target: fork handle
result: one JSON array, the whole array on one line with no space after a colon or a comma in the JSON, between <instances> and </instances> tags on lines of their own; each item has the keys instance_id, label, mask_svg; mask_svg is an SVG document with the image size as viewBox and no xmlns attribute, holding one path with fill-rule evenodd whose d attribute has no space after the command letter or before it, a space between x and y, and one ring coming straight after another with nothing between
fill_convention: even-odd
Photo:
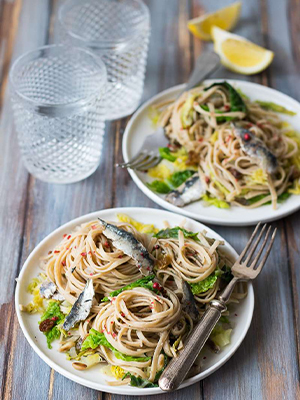
<instances>
[{"instance_id":1,"label":"fork handle","mask_svg":"<svg viewBox=\"0 0 300 400\"><path fill-rule=\"evenodd\" d=\"M226 305L236 284L241 279L235 276L232 279L218 298L211 301L209 307L205 312L195 327L190 334L185 342L184 347L177 357L172 359L162 374L159 380L159 387L165 391L171 391L177 389L186 376L194 362L210 335L221 315L221 313L227 309Z\"/></svg>"},{"instance_id":2,"label":"fork handle","mask_svg":"<svg viewBox=\"0 0 300 400\"><path fill-rule=\"evenodd\" d=\"M221 316L221 313L226 310L227 307L223 301L215 299L211 301L209 308L205 312L187 339L184 349L179 353L178 357L172 359L166 369L163 373L159 380L159 387L165 391L172 391L178 388L186 376L195 360L206 342L216 324Z\"/></svg>"},{"instance_id":3,"label":"fork handle","mask_svg":"<svg viewBox=\"0 0 300 400\"><path fill-rule=\"evenodd\" d=\"M178 94L177 99L184 92L193 88L198 85L206 78L214 72L220 65L220 57L216 53L212 52L206 52L201 54L196 61L194 69L184 89Z\"/></svg>"}]
</instances>

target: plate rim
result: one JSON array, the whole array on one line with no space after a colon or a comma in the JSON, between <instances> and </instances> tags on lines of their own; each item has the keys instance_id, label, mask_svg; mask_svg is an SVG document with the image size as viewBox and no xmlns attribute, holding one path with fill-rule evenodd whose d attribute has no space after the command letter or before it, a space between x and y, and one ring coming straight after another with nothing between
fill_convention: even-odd
<instances>
[{"instance_id":1,"label":"plate rim","mask_svg":"<svg viewBox=\"0 0 300 400\"><path fill-rule=\"evenodd\" d=\"M139 177L135 171L131 169L127 169L132 179L137 186L147 197L160 206L169 211L181 214L201 222L223 226L251 226L261 222L271 222L285 217L299 210L300 208L300 200L298 205L284 211L277 210L275 216L257 217L250 219L228 220L213 216L206 217L204 213L198 214L176 206L168 202L149 189ZM171 94L181 90L185 87L185 84L180 84L164 90L153 96L140 106L132 116L126 126L122 141L122 154L125 163L129 161L128 151L129 147L129 140L132 126L142 113L152 104L165 95L171 95ZM300 102L285 94L275 89L254 82L237 79L216 78L218 79L208 79L204 80L204 83L210 84L214 82L221 82L225 80L231 84L242 84L251 87L263 88L271 93L282 96L290 102L294 103L295 108L300 108Z\"/></svg>"},{"instance_id":2,"label":"plate rim","mask_svg":"<svg viewBox=\"0 0 300 400\"><path fill-rule=\"evenodd\" d=\"M149 388L141 389L128 386L111 386L100 383L96 384L82 377L73 374L57 364L42 351L36 344L27 330L19 307L20 301L19 299L20 295L22 279L26 271L30 266L32 261L36 256L40 249L48 241L59 235L71 225L75 226L83 222L88 219L104 214L128 212L135 213L141 211L148 212L152 212L164 215L165 219L171 218L174 213L169 211L146 207L117 207L92 212L73 219L60 226L43 238L38 244L30 253L23 264L18 277L15 292L15 308L19 324L24 335L27 341L38 356L49 366L57 372L69 379L86 387L112 394L120 394L136 396L161 394L165 393L161 389L157 388ZM249 280L248 285L249 311L239 339L234 343L230 352L222 357L219 361L206 370L183 382L177 390L184 388L202 380L216 371L230 359L242 343L249 329L252 320L254 309L254 292L252 282ZM237 257L238 255L236 251L228 241L215 231L201 222L190 218L186 218L187 221L202 225L201 229L206 229L208 233L214 237L222 239L227 247ZM178 213L177 216L182 216Z\"/></svg>"}]
</instances>

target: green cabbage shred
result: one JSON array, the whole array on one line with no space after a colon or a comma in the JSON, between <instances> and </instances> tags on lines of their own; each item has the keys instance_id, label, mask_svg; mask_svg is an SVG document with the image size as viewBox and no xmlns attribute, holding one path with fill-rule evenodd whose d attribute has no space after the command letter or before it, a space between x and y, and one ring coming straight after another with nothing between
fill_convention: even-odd
<instances>
[{"instance_id":1,"label":"green cabbage shred","mask_svg":"<svg viewBox=\"0 0 300 400\"><path fill-rule=\"evenodd\" d=\"M183 128L187 128L191 126L193 123L193 104L196 97L195 95L189 94L189 95L182 108L181 115L181 121Z\"/></svg>"},{"instance_id":2,"label":"green cabbage shred","mask_svg":"<svg viewBox=\"0 0 300 400\"><path fill-rule=\"evenodd\" d=\"M218 278L218 276L214 273L213 273L203 280L195 283L189 283L192 293L195 295L206 292L208 290L212 288L215 284Z\"/></svg>"},{"instance_id":3,"label":"green cabbage shred","mask_svg":"<svg viewBox=\"0 0 300 400\"><path fill-rule=\"evenodd\" d=\"M47 319L51 319L52 318L57 317L57 321L56 319L55 324L48 332L43 332L47 339L47 344L49 349L53 349L52 348L51 344L54 340L59 338L61 333L57 325L61 324L64 320L65 319L65 315L61 312L60 308L60 304L58 301L50 300L47 308L43 315L41 317L41 321L40 319L39 324L43 321Z\"/></svg>"},{"instance_id":4,"label":"green cabbage shred","mask_svg":"<svg viewBox=\"0 0 300 400\"><path fill-rule=\"evenodd\" d=\"M232 87L228 82L224 81L225 82L216 82L204 89L206 91L215 86L220 86L224 88L228 91L231 108L230 111L240 111L245 113L247 112L247 108L242 98L242 97L237 90Z\"/></svg>"},{"instance_id":5,"label":"green cabbage shred","mask_svg":"<svg viewBox=\"0 0 300 400\"><path fill-rule=\"evenodd\" d=\"M140 362L144 362L149 360L152 358L150 357L135 357L124 354L120 352L111 345L106 338L105 335L92 328L89 332L89 334L86 338L82 344L81 349L81 351L84 351L90 348L93 349L97 348L100 344L110 349L114 353L115 357L124 361Z\"/></svg>"},{"instance_id":6,"label":"green cabbage shred","mask_svg":"<svg viewBox=\"0 0 300 400\"><path fill-rule=\"evenodd\" d=\"M258 104L264 109L280 113L285 114L292 116L296 115L296 112L291 111L284 107L273 102L269 102L261 101L258 100L254 102Z\"/></svg>"},{"instance_id":7,"label":"green cabbage shred","mask_svg":"<svg viewBox=\"0 0 300 400\"><path fill-rule=\"evenodd\" d=\"M178 171L172 174L169 180L170 184L175 188L179 187L182 184L188 179L195 174L195 171L191 170L186 170L182 171Z\"/></svg>"},{"instance_id":8,"label":"green cabbage shred","mask_svg":"<svg viewBox=\"0 0 300 400\"><path fill-rule=\"evenodd\" d=\"M161 157L162 158L167 160L171 162L177 161L176 160L177 157L176 157L172 154L170 149L167 147L160 147L159 149L159 153Z\"/></svg>"},{"instance_id":9,"label":"green cabbage shred","mask_svg":"<svg viewBox=\"0 0 300 400\"><path fill-rule=\"evenodd\" d=\"M218 208L225 209L230 208L229 204L226 201L218 199L207 194L205 194L201 199L210 205L212 205Z\"/></svg>"},{"instance_id":10,"label":"green cabbage shred","mask_svg":"<svg viewBox=\"0 0 300 400\"><path fill-rule=\"evenodd\" d=\"M110 293L108 297L105 297L100 301L105 302L109 301L109 297L111 298L114 297L118 296L123 291L132 289L136 287L142 287L148 289L152 291L156 291L153 288L153 280L155 277L156 276L153 274L146 276L136 281L121 288Z\"/></svg>"},{"instance_id":11,"label":"green cabbage shred","mask_svg":"<svg viewBox=\"0 0 300 400\"><path fill-rule=\"evenodd\" d=\"M182 231L185 238L190 238L196 241L199 241L198 237L198 233L193 232L185 230L184 228L179 227L175 227L173 228L169 228L162 230L161 230L153 236L157 238L167 239L165 238L173 238L177 239L179 231Z\"/></svg>"},{"instance_id":12,"label":"green cabbage shred","mask_svg":"<svg viewBox=\"0 0 300 400\"><path fill-rule=\"evenodd\" d=\"M165 182L157 180L155 180L150 183L147 183L147 187L156 192L160 194L168 194L171 190L171 189Z\"/></svg>"},{"instance_id":13,"label":"green cabbage shred","mask_svg":"<svg viewBox=\"0 0 300 400\"><path fill-rule=\"evenodd\" d=\"M222 316L211 333L210 338L214 343L215 345L220 347L221 348L225 347L226 345L230 344L231 338L232 328L231 328L229 319L226 317Z\"/></svg>"},{"instance_id":14,"label":"green cabbage shred","mask_svg":"<svg viewBox=\"0 0 300 400\"><path fill-rule=\"evenodd\" d=\"M143 388L147 388L158 387L157 383L162 373L166 367L168 363L168 358L165 354L164 357L164 365L156 374L153 382L150 381L134 375L129 372L128 372L123 376L122 380L123 380L128 377L130 377L130 386L138 387Z\"/></svg>"}]
</instances>

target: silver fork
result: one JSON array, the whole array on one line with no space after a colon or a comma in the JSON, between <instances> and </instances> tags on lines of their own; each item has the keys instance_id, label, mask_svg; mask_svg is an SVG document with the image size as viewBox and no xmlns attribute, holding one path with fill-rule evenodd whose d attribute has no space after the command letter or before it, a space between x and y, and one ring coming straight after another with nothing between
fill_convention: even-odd
<instances>
[{"instance_id":1,"label":"silver fork","mask_svg":"<svg viewBox=\"0 0 300 400\"><path fill-rule=\"evenodd\" d=\"M265 264L275 239L277 228L274 229L272 235L271 232L271 226L269 226L265 235L261 246L253 260L251 259L258 246L261 241L264 232L268 224L263 225L262 230L259 223L253 232L246 246L232 267L233 278L218 298L211 301L210 305L185 342L183 350L179 353L178 357L173 358L159 379L159 387L165 391L171 391L177 389L186 376L194 362L210 335L213 329L221 316L221 313L227 309L226 305L237 282L242 281L254 280L259 274ZM259 264L260 258L264 249L266 250L264 255ZM267 247L267 245L270 234L272 236ZM254 240L258 232L258 235L255 241Z\"/></svg>"},{"instance_id":2,"label":"silver fork","mask_svg":"<svg viewBox=\"0 0 300 400\"><path fill-rule=\"evenodd\" d=\"M163 127L159 127L155 132L147 136L142 145L141 148L137 154L127 162L118 164L115 165L122 168L129 168L144 171L157 165L161 160L159 153L159 147L165 147L169 142L165 135ZM199 56L195 64L195 67L185 87L177 96L178 99L184 91L189 90L196 86L213 72L220 65L220 58L216 53L210 52L209 53L205 53Z\"/></svg>"}]
</instances>

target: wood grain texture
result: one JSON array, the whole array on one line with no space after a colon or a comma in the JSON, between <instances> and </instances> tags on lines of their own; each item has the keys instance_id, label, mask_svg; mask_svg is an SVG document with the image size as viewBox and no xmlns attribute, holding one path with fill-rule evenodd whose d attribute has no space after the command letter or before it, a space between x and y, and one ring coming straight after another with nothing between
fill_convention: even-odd
<instances>
[{"instance_id":1,"label":"wood grain texture","mask_svg":"<svg viewBox=\"0 0 300 400\"><path fill-rule=\"evenodd\" d=\"M7 89L8 73L12 60L24 52L41 45L53 42L57 31L56 12L63 0L0 0L0 100L1 110L0 133L0 250L1 257L0 308L0 370L1 400L71 400L75 399L130 400L130 396L120 396L97 392L74 383L51 370L31 349L19 328L13 306L14 281L26 258L40 240L60 225L80 215L100 209L121 206L141 206L158 207L135 186L127 171L114 168L114 164L122 160L121 149L123 133L129 118L107 123L104 142L104 150L100 165L96 172L86 180L72 185L52 185L41 182L28 175L20 160ZM279 229L274 250L271 254L265 270L255 285L256 302L253 322L243 343L234 356L218 371L201 382L172 394L153 396L152 400L191 399L228 400L243 399L292 400L300 398L299 380L300 348L300 313L299 302L300 282L299 260L300 252L300 212L275 224ZM185 27L188 19L230 4L231 0L145 0L151 12L152 28L143 101L164 89L185 81L200 53L212 47L211 43L203 42L191 36ZM277 54L269 70L257 76L245 77L230 72L221 67L213 77L245 79L272 86L300 100L299 87L300 71L299 24L300 0L254 0L243 3L241 19L236 28L236 32L259 44L267 46ZM235 228L211 226L222 235L239 251L244 247L252 229L248 227Z\"/></svg>"},{"instance_id":2,"label":"wood grain texture","mask_svg":"<svg viewBox=\"0 0 300 400\"><path fill-rule=\"evenodd\" d=\"M13 46L18 25L18 21L22 4L22 0L17 0L13 1L2 1L1 5L0 28L0 33L1 63L1 74L0 79L1 83L0 98L0 107L2 106L5 92L7 84L8 72L10 62L13 50Z\"/></svg>"}]
</instances>

